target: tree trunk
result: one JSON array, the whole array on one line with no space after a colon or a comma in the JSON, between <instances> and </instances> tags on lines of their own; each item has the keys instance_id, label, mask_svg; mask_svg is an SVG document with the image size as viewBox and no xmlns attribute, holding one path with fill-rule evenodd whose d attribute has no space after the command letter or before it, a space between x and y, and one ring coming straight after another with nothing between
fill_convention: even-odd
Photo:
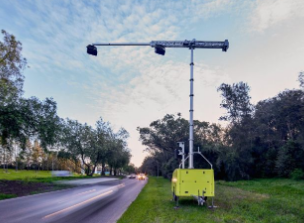
<instances>
[{"instance_id":1,"label":"tree trunk","mask_svg":"<svg viewBox=\"0 0 304 223\"><path fill-rule=\"evenodd\" d=\"M117 170L118 169L114 168L114 176L118 175L117 174Z\"/></svg>"},{"instance_id":2,"label":"tree trunk","mask_svg":"<svg viewBox=\"0 0 304 223\"><path fill-rule=\"evenodd\" d=\"M5 149L6 146L3 147L4 153L4 163L3 168L5 172L6 173L7 173L6 164L6 147Z\"/></svg>"},{"instance_id":3,"label":"tree trunk","mask_svg":"<svg viewBox=\"0 0 304 223\"><path fill-rule=\"evenodd\" d=\"M105 176L105 163L103 161L102 165L101 176Z\"/></svg>"},{"instance_id":4,"label":"tree trunk","mask_svg":"<svg viewBox=\"0 0 304 223\"><path fill-rule=\"evenodd\" d=\"M90 168L90 166L88 165L86 165L87 169L86 167L86 175L89 176L90 176L90 171L91 173Z\"/></svg>"},{"instance_id":5,"label":"tree trunk","mask_svg":"<svg viewBox=\"0 0 304 223\"><path fill-rule=\"evenodd\" d=\"M93 176L96 168L96 165L94 165L94 166L91 173L90 172L90 176Z\"/></svg>"}]
</instances>

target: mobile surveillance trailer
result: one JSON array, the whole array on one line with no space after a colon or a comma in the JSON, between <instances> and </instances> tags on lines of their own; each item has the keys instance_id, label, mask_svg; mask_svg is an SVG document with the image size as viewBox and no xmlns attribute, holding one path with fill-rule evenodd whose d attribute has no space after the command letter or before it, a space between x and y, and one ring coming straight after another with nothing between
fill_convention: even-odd
<instances>
[{"instance_id":1,"label":"mobile surveillance trailer","mask_svg":"<svg viewBox=\"0 0 304 223\"><path fill-rule=\"evenodd\" d=\"M228 40L222 41L198 41L194 39L190 41L187 40L183 41L152 41L149 43L94 43L87 46L87 53L91 55L97 56L97 50L96 46L149 46L155 48L155 53L165 56L165 48L187 48L191 50L190 77L190 103L189 134L189 156L185 158L184 144L180 142L180 146L182 149L182 168L179 168L174 171L172 179L172 187L171 187L174 199L177 203L179 197L185 197L192 196L198 199L198 204L203 205L207 197L214 197L214 175L211 163L199 152L193 152L193 96L194 98L193 89L193 84L194 80L193 75L193 53L194 49L206 48L209 49L221 49L225 52L228 50L229 46ZM200 154L211 166L211 169L194 169L193 162L193 155L196 153ZM189 165L188 169L185 169L185 161L189 158Z\"/></svg>"}]
</instances>

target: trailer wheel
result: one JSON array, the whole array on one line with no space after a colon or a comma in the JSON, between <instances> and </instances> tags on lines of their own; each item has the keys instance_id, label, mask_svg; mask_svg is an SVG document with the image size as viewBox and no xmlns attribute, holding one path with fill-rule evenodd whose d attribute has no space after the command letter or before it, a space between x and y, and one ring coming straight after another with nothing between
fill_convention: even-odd
<instances>
[{"instance_id":1,"label":"trailer wheel","mask_svg":"<svg viewBox=\"0 0 304 223\"><path fill-rule=\"evenodd\" d=\"M197 198L198 204L199 206L203 206L204 204L205 202L206 204L207 198L207 197L202 196L198 196Z\"/></svg>"},{"instance_id":2,"label":"trailer wheel","mask_svg":"<svg viewBox=\"0 0 304 223\"><path fill-rule=\"evenodd\" d=\"M175 195L173 191L173 201L177 202L178 200L178 196Z\"/></svg>"}]
</instances>

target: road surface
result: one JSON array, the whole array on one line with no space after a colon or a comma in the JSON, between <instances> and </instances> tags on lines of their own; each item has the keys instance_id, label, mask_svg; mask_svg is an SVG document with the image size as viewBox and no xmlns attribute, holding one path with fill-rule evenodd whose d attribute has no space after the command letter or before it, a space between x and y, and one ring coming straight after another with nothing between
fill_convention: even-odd
<instances>
[{"instance_id":1,"label":"road surface","mask_svg":"<svg viewBox=\"0 0 304 223\"><path fill-rule=\"evenodd\" d=\"M69 189L17 198L0 201L0 222L11 223L28 223L71 222L75 223L79 222L94 223L109 223L116 222L128 207L136 198L139 193L147 181L141 181L134 179L125 179L123 180L118 180L92 184L88 184Z\"/></svg>"}]
</instances>

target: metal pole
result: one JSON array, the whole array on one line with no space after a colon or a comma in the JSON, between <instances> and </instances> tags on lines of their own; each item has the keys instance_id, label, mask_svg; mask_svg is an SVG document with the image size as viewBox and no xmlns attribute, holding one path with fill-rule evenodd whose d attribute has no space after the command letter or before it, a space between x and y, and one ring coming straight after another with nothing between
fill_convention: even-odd
<instances>
[{"instance_id":1,"label":"metal pole","mask_svg":"<svg viewBox=\"0 0 304 223\"><path fill-rule=\"evenodd\" d=\"M193 91L193 80L194 82L193 75L193 65L194 67L193 58L193 52L194 48L192 47L190 48L191 52L191 56L190 71L190 107L189 114L190 112L189 129L189 169L190 169L194 168L193 163L193 126L193 96L194 98Z\"/></svg>"},{"instance_id":2,"label":"metal pole","mask_svg":"<svg viewBox=\"0 0 304 223\"><path fill-rule=\"evenodd\" d=\"M183 142L182 145L182 169L185 169L185 146Z\"/></svg>"}]
</instances>

